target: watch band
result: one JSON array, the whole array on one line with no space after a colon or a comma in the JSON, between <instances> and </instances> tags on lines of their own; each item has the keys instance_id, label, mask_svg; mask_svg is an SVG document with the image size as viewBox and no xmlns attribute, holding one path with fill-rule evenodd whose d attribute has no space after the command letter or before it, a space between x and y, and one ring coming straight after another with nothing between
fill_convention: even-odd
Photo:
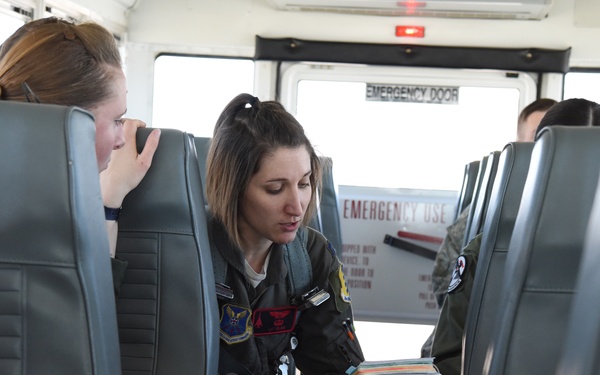
<instances>
[{"instance_id":1,"label":"watch band","mask_svg":"<svg viewBox=\"0 0 600 375\"><path fill-rule=\"evenodd\" d=\"M105 215L105 219L111 221L118 221L119 216L122 208L121 207L117 208L111 208L104 206Z\"/></svg>"}]
</instances>

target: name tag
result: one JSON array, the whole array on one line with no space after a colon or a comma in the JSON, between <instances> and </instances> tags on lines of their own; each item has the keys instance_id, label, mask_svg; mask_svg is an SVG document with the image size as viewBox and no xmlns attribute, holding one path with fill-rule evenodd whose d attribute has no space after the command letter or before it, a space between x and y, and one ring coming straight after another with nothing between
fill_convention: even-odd
<instances>
[{"instance_id":1,"label":"name tag","mask_svg":"<svg viewBox=\"0 0 600 375\"><path fill-rule=\"evenodd\" d=\"M256 336L286 333L292 331L296 325L297 307L293 306L289 306L285 307L260 309L258 309L253 311L252 319L254 330L254 335Z\"/></svg>"}]
</instances>

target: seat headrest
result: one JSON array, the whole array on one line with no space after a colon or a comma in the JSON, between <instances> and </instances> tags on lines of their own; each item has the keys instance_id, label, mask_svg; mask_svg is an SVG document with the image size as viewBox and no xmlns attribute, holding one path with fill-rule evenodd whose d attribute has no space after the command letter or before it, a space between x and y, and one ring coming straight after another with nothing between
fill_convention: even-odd
<instances>
[{"instance_id":1,"label":"seat headrest","mask_svg":"<svg viewBox=\"0 0 600 375\"><path fill-rule=\"evenodd\" d=\"M600 127L551 126L542 131L533 149L530 166L507 256L501 297L502 310L498 312L499 321L489 353L493 353L490 363L490 373L515 373L517 368L522 373L554 373L561 346L565 339L567 318L579 268L586 228L591 209L591 203L596 192L600 168ZM552 311L552 314L540 314L540 311Z\"/></svg>"},{"instance_id":2,"label":"seat headrest","mask_svg":"<svg viewBox=\"0 0 600 375\"><path fill-rule=\"evenodd\" d=\"M191 233L194 229L190 226L192 215L190 211L187 191L190 177L188 173L199 173L198 163L193 138L186 133L173 129L161 129L160 143L153 159L152 165L148 172L137 188L130 192L123 204L123 210L120 218L119 231L129 230L168 231L186 233ZM148 136L153 129L142 128L138 129L137 140L138 153L142 150ZM139 202L152 202L152 205L143 204ZM155 214L160 211L160 217ZM186 148L182 150L182 144ZM202 193L199 199L203 199Z\"/></svg>"},{"instance_id":3,"label":"seat headrest","mask_svg":"<svg viewBox=\"0 0 600 375\"><path fill-rule=\"evenodd\" d=\"M108 240L102 202L95 149L95 124L91 114L79 108L0 101L0 268L4 290L10 284L10 291L2 294L1 308L4 313L10 312L10 320L2 319L3 332L10 326L10 336L3 335L0 357L10 359L10 371L4 359L1 372L24 373L109 375L120 373L120 359Z\"/></svg>"},{"instance_id":4,"label":"seat headrest","mask_svg":"<svg viewBox=\"0 0 600 375\"><path fill-rule=\"evenodd\" d=\"M71 246L54 242L53 246L64 251L39 251L48 245L48 237L68 241L80 230L94 231L88 215L90 209L97 213L97 219L103 220L95 147L95 129L92 114L78 108L4 101L0 101L1 122L0 129L0 196L2 239L2 257L10 256L15 261L59 262L71 264L75 261ZM72 223L63 221L70 216Z\"/></svg>"}]
</instances>

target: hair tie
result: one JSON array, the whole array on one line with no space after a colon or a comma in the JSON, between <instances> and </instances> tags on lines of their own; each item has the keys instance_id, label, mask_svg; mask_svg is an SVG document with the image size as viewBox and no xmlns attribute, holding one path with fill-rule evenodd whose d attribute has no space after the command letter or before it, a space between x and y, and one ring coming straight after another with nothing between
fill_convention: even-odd
<instances>
[{"instance_id":1,"label":"hair tie","mask_svg":"<svg viewBox=\"0 0 600 375\"><path fill-rule=\"evenodd\" d=\"M258 98L253 96L251 100L250 100L248 104L249 104L250 107L254 107L257 103L261 103L260 102Z\"/></svg>"},{"instance_id":2,"label":"hair tie","mask_svg":"<svg viewBox=\"0 0 600 375\"><path fill-rule=\"evenodd\" d=\"M72 30L68 29L67 29L63 31L64 38L68 40L72 41L76 39L76 37Z\"/></svg>"}]
</instances>

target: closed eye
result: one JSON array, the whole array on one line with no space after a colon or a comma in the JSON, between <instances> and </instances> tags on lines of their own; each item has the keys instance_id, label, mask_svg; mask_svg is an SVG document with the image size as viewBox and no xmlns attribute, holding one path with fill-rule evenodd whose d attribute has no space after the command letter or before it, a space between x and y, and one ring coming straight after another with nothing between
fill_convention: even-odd
<instances>
[{"instance_id":1,"label":"closed eye","mask_svg":"<svg viewBox=\"0 0 600 375\"><path fill-rule=\"evenodd\" d=\"M280 187L274 188L267 188L266 190L268 194L275 195L281 193L283 190L283 185L278 186Z\"/></svg>"}]
</instances>

